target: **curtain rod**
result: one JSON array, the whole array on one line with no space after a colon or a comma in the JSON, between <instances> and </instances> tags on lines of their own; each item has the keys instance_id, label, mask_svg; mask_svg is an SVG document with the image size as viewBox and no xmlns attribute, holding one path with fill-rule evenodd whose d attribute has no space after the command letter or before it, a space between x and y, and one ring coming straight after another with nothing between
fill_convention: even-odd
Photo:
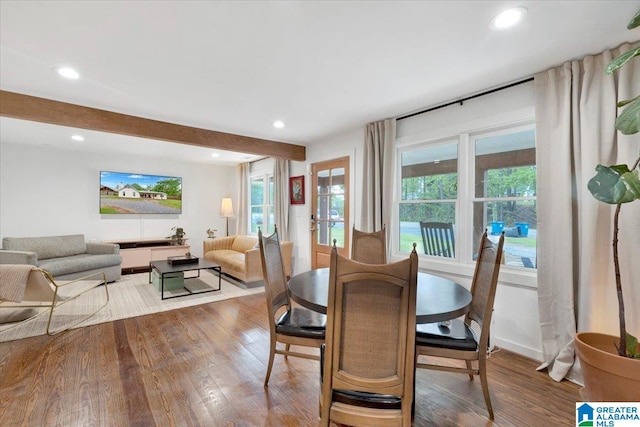
<instances>
[{"instance_id":1,"label":"curtain rod","mask_svg":"<svg viewBox=\"0 0 640 427\"><path fill-rule=\"evenodd\" d=\"M512 83L496 88L489 90L473 95L454 101L443 104L423 110L412 113L407 114L396 119L397 121L401 120L425 113L456 104L461 104L466 101L479 97L516 86L525 83L535 80L531 77L526 79Z\"/></svg>"}]
</instances>

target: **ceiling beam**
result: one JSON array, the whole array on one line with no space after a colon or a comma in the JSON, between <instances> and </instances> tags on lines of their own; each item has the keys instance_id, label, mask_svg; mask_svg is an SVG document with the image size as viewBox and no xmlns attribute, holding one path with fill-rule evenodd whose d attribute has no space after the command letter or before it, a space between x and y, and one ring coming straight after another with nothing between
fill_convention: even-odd
<instances>
[{"instance_id":1,"label":"ceiling beam","mask_svg":"<svg viewBox=\"0 0 640 427\"><path fill-rule=\"evenodd\" d=\"M298 161L306 161L306 150L304 146L256 138L192 127L149 119L42 98L0 90L0 116L105 132L197 146L281 158Z\"/></svg>"}]
</instances>

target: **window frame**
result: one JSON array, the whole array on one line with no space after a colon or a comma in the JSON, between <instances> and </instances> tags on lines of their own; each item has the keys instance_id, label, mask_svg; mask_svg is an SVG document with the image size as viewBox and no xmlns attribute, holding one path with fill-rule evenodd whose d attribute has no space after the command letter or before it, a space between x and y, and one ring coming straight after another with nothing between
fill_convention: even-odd
<instances>
[{"instance_id":1,"label":"window frame","mask_svg":"<svg viewBox=\"0 0 640 427\"><path fill-rule=\"evenodd\" d=\"M251 173L249 179L249 211L247 229L249 235L256 236L258 235L257 230L253 233L252 224L253 208L262 207L262 215L263 221L261 227L263 233L270 234L270 213L274 208L272 197L272 193L270 191L270 184L274 184L273 172L257 172L255 173ZM256 205L252 204L252 190L254 181L257 181L262 179L263 183L263 189L264 195L262 205Z\"/></svg>"},{"instance_id":2,"label":"window frame","mask_svg":"<svg viewBox=\"0 0 640 427\"><path fill-rule=\"evenodd\" d=\"M400 204L419 204L424 203L428 204L447 203L454 203L455 215L454 215L456 227L454 231L454 238L457 239L460 232L458 225L460 223L461 195L460 190L461 186L460 155L461 144L458 135L451 135L444 138L439 138L432 141L413 145L398 149L397 164L398 176L397 180L396 191L399 196L396 201L396 208L393 215L398 216ZM402 154L408 152L426 148L450 145L455 143L457 146L457 152L456 156L457 166L457 199L434 199L426 200L422 199L412 200L402 200ZM438 260L447 263L456 262L461 259L460 250L456 244L456 250L455 257L438 258ZM417 242L417 249L419 256L430 259L437 258L422 254L422 240ZM399 240L393 236L394 246L395 250L398 254L407 255L407 253L400 253ZM397 226L398 234L400 226L398 217Z\"/></svg>"},{"instance_id":3,"label":"window frame","mask_svg":"<svg viewBox=\"0 0 640 427\"><path fill-rule=\"evenodd\" d=\"M471 240L462 236L471 236L473 203L477 200L474 193L475 161L475 145L471 145L479 135L485 136L495 133L501 133L535 127L535 113L533 107L529 107L507 113L433 130L420 134L410 135L396 139L396 168L394 188L394 200L393 221L395 225L391 230L390 240L392 256L400 259L408 254L399 252L399 205L404 201L400 200L401 194L402 154L408 152L458 139L458 201L456 207L456 258L435 257L419 254L420 268L454 278L459 276L471 278L475 269L475 263L472 259L473 250ZM531 289L537 289L537 269L503 266L500 275L500 281ZM416 243L420 247L421 241Z\"/></svg>"}]
</instances>

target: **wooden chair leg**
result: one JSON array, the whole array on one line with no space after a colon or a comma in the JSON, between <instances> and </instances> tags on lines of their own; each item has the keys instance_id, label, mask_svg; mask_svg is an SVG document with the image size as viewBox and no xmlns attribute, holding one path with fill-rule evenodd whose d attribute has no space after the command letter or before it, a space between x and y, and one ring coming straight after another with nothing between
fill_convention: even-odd
<instances>
[{"instance_id":1,"label":"wooden chair leg","mask_svg":"<svg viewBox=\"0 0 640 427\"><path fill-rule=\"evenodd\" d=\"M264 384L265 388L268 384L275 356L275 346L276 344L275 339L272 338L270 344L270 352L267 370L265 379Z\"/></svg>"},{"instance_id":2,"label":"wooden chair leg","mask_svg":"<svg viewBox=\"0 0 640 427\"><path fill-rule=\"evenodd\" d=\"M472 361L468 360L464 362L466 362L466 366L467 370L468 370L471 372L472 368L473 370ZM474 374L472 373L469 373L470 382L474 380Z\"/></svg>"},{"instance_id":3,"label":"wooden chair leg","mask_svg":"<svg viewBox=\"0 0 640 427\"><path fill-rule=\"evenodd\" d=\"M489 419L494 420L494 415L490 398L486 370L486 360L479 360L479 373L480 379L485 401L489 415Z\"/></svg>"}]
</instances>

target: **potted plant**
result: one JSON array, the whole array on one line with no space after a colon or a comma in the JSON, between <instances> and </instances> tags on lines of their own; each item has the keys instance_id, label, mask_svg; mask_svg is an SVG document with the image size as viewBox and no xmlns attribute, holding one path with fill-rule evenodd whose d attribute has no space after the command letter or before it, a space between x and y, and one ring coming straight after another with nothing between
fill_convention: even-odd
<instances>
[{"instance_id":1,"label":"potted plant","mask_svg":"<svg viewBox=\"0 0 640 427\"><path fill-rule=\"evenodd\" d=\"M629 203L640 199L639 157L630 167L625 164L608 166L600 165L596 167L597 174L588 182L588 189L596 199L605 203L616 205L613 222L613 254L616 288L618 298L620 337L590 332L583 332L576 335L576 351L581 363L585 387L581 392L583 399L590 401L640 401L640 349L637 338L626 330L625 311L618 253L619 216L623 203ZM640 124L640 94L636 99L618 102L618 107L624 107L616 121L616 128L625 135L635 134L639 132ZM610 74L622 67L635 57L640 56L640 47L624 53L612 61L604 71ZM640 10L628 25L628 30L640 26Z\"/></svg>"},{"instance_id":2,"label":"potted plant","mask_svg":"<svg viewBox=\"0 0 640 427\"><path fill-rule=\"evenodd\" d=\"M167 237L168 238L172 239L175 243L177 245L183 245L186 239L184 238L186 234L183 229L182 227L172 227L173 234Z\"/></svg>"}]
</instances>

